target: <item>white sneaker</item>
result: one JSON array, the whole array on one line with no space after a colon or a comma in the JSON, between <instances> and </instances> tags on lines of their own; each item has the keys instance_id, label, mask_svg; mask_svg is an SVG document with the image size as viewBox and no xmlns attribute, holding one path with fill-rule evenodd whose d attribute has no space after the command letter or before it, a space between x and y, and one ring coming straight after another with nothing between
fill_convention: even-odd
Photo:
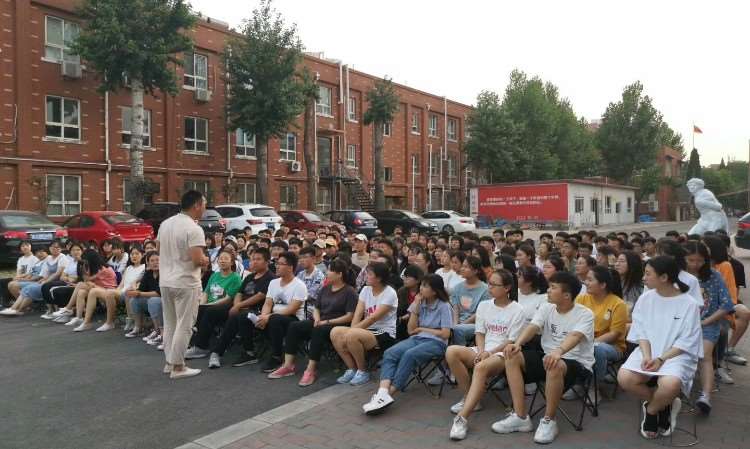
<instances>
[{"instance_id":1,"label":"white sneaker","mask_svg":"<svg viewBox=\"0 0 750 449\"><path fill-rule=\"evenodd\" d=\"M96 329L96 332L106 332L115 329L115 325L106 323Z\"/></svg>"},{"instance_id":2,"label":"white sneaker","mask_svg":"<svg viewBox=\"0 0 750 449\"><path fill-rule=\"evenodd\" d=\"M734 380L733 379L729 374L728 370L724 367L720 367L716 369L716 375L717 379L720 383L727 384L734 384Z\"/></svg>"},{"instance_id":3,"label":"white sneaker","mask_svg":"<svg viewBox=\"0 0 750 449\"><path fill-rule=\"evenodd\" d=\"M66 326L78 326L84 322L83 318L81 318L75 317L77 318L73 318L64 325Z\"/></svg>"},{"instance_id":4,"label":"white sneaker","mask_svg":"<svg viewBox=\"0 0 750 449\"><path fill-rule=\"evenodd\" d=\"M69 309L65 308L62 308L57 311L52 313L53 317L67 316L71 316L73 313L73 311Z\"/></svg>"},{"instance_id":5,"label":"white sneaker","mask_svg":"<svg viewBox=\"0 0 750 449\"><path fill-rule=\"evenodd\" d=\"M382 393L379 391L378 393L374 394L369 402L363 405L363 410L365 414L371 415L383 410L394 402L394 400L391 395L386 392Z\"/></svg>"},{"instance_id":6,"label":"white sneaker","mask_svg":"<svg viewBox=\"0 0 750 449\"><path fill-rule=\"evenodd\" d=\"M511 412L507 417L500 421L493 423L491 427L492 431L496 433L504 434L516 432L531 432L533 429L533 425L529 416L523 419L518 416L515 412Z\"/></svg>"},{"instance_id":7,"label":"white sneaker","mask_svg":"<svg viewBox=\"0 0 750 449\"><path fill-rule=\"evenodd\" d=\"M71 321L71 317L67 315L61 315L63 316L54 317L52 321L56 323L62 324L67 323L70 321Z\"/></svg>"},{"instance_id":8,"label":"white sneaker","mask_svg":"<svg viewBox=\"0 0 750 449\"><path fill-rule=\"evenodd\" d=\"M148 335L142 338L143 342L147 342L155 337L160 334L155 330Z\"/></svg>"},{"instance_id":9,"label":"white sneaker","mask_svg":"<svg viewBox=\"0 0 750 449\"><path fill-rule=\"evenodd\" d=\"M130 318L126 318L126 323L123 330L126 332L128 332L134 329L135 325L135 324L134 320Z\"/></svg>"},{"instance_id":10,"label":"white sneaker","mask_svg":"<svg viewBox=\"0 0 750 449\"><path fill-rule=\"evenodd\" d=\"M147 341L147 345L154 346L156 346L162 343L163 340L161 335L159 333L157 336L152 339Z\"/></svg>"},{"instance_id":11,"label":"white sneaker","mask_svg":"<svg viewBox=\"0 0 750 449\"><path fill-rule=\"evenodd\" d=\"M208 356L210 352L209 350L204 350L194 346L187 350L184 356L185 359L193 359L204 358Z\"/></svg>"},{"instance_id":12,"label":"white sneaker","mask_svg":"<svg viewBox=\"0 0 750 449\"><path fill-rule=\"evenodd\" d=\"M559 432L556 421L551 419L547 417L543 417L540 421L534 436L534 442L541 444L547 444L553 442Z\"/></svg>"},{"instance_id":13,"label":"white sneaker","mask_svg":"<svg viewBox=\"0 0 750 449\"><path fill-rule=\"evenodd\" d=\"M170 374L170 379L177 379L191 377L199 375L202 371L200 369L196 369L185 366L183 370L179 371L172 370Z\"/></svg>"},{"instance_id":14,"label":"white sneaker","mask_svg":"<svg viewBox=\"0 0 750 449\"><path fill-rule=\"evenodd\" d=\"M463 408L465 404L464 399L462 399L451 407L450 409L451 413L456 414L460 413ZM477 412L482 410L483 408L481 402L478 402L474 408L473 412Z\"/></svg>"},{"instance_id":15,"label":"white sneaker","mask_svg":"<svg viewBox=\"0 0 750 449\"><path fill-rule=\"evenodd\" d=\"M15 316L20 315L20 313L14 309L10 308L7 308L0 311L0 315L7 316Z\"/></svg>"},{"instance_id":16,"label":"white sneaker","mask_svg":"<svg viewBox=\"0 0 750 449\"><path fill-rule=\"evenodd\" d=\"M156 346L157 350L162 351L164 350L164 345L162 344L160 344Z\"/></svg>"},{"instance_id":17,"label":"white sneaker","mask_svg":"<svg viewBox=\"0 0 750 449\"><path fill-rule=\"evenodd\" d=\"M534 395L537 389L537 387L536 383L533 383L529 384L525 384L524 388L525 394L525 395L529 396Z\"/></svg>"},{"instance_id":18,"label":"white sneaker","mask_svg":"<svg viewBox=\"0 0 750 449\"><path fill-rule=\"evenodd\" d=\"M172 371L172 366L168 363L164 365L163 370L163 374L170 374Z\"/></svg>"},{"instance_id":19,"label":"white sneaker","mask_svg":"<svg viewBox=\"0 0 750 449\"><path fill-rule=\"evenodd\" d=\"M52 312L48 312L44 314L39 317L46 320L51 320L55 317L50 313Z\"/></svg>"},{"instance_id":20,"label":"white sneaker","mask_svg":"<svg viewBox=\"0 0 750 449\"><path fill-rule=\"evenodd\" d=\"M220 356L216 353L212 352L209 357L208 367L209 369L213 369L220 368L221 366Z\"/></svg>"},{"instance_id":21,"label":"white sneaker","mask_svg":"<svg viewBox=\"0 0 750 449\"><path fill-rule=\"evenodd\" d=\"M135 327L134 326L131 330L124 335L125 338L134 338L138 336L141 331L139 328Z\"/></svg>"},{"instance_id":22,"label":"white sneaker","mask_svg":"<svg viewBox=\"0 0 750 449\"><path fill-rule=\"evenodd\" d=\"M89 323L88 324L84 323L81 323L81 324L73 329L74 332L79 332L86 331L88 330L93 329L93 324Z\"/></svg>"},{"instance_id":23,"label":"white sneaker","mask_svg":"<svg viewBox=\"0 0 750 449\"><path fill-rule=\"evenodd\" d=\"M746 365L748 360L744 357L738 354L734 348L732 348L727 350L724 357L726 361L738 365Z\"/></svg>"},{"instance_id":24,"label":"white sneaker","mask_svg":"<svg viewBox=\"0 0 750 449\"><path fill-rule=\"evenodd\" d=\"M461 440L465 439L467 434L468 428L468 424L467 420L460 416L456 416L454 419L453 424L450 431L450 440Z\"/></svg>"}]
</instances>

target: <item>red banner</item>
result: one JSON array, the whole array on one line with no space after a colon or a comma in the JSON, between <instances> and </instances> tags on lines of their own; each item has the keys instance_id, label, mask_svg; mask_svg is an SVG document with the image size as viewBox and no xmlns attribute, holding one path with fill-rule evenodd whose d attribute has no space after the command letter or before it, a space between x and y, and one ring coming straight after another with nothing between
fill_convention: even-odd
<instances>
[{"instance_id":1,"label":"red banner","mask_svg":"<svg viewBox=\"0 0 750 449\"><path fill-rule=\"evenodd\" d=\"M478 187L478 214L495 218L502 218L508 221L568 221L568 210L567 183L555 184L524 185L514 186L490 186Z\"/></svg>"}]
</instances>

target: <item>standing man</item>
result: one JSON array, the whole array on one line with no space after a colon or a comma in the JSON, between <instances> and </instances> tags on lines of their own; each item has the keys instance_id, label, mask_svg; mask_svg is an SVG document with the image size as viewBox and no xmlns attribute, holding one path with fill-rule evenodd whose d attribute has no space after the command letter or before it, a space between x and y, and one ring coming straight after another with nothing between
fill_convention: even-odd
<instances>
[{"instance_id":1,"label":"standing man","mask_svg":"<svg viewBox=\"0 0 750 449\"><path fill-rule=\"evenodd\" d=\"M206 208L206 200L202 193L192 190L185 193L181 199L181 213L164 221L160 227L157 238L160 252L160 272L159 281L163 306L164 334L163 339L166 362L163 373L169 373L171 380L199 375L202 370L190 368L185 365L184 356L192 334L192 328L197 316L202 291L201 286L201 268L209 265L209 259L204 253L205 242L204 233L197 223Z\"/></svg>"}]
</instances>

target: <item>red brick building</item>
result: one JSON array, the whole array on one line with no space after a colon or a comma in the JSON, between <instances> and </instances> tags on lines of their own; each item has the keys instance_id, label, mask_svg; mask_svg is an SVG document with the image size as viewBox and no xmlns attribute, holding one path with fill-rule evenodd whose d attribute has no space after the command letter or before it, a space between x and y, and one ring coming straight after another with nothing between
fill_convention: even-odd
<instances>
[{"instance_id":1,"label":"red brick building","mask_svg":"<svg viewBox=\"0 0 750 449\"><path fill-rule=\"evenodd\" d=\"M87 70L67 48L80 25L74 13L75 0L0 0L0 175L0 208L38 210L54 217L68 216L81 210L128 209L124 201L125 181L129 174L128 135L130 94L126 91L104 95L98 93L95 74ZM193 30L195 54L184 55L185 67L176 69L182 85L178 96L146 97L148 149L144 153L146 177L161 186L151 201L176 201L185 189L196 188L205 192L213 203L255 201L255 146L252 137L228 128L224 116L226 85L220 56L232 31L218 21L202 18ZM469 106L404 86L395 86L402 103L392 124L385 129L386 204L419 211L429 208L464 208L466 195L462 150ZM362 124L366 93L377 79L335 61L307 55L303 64L319 75L322 99L317 106L317 158L320 175L319 209L360 206L356 191L370 192L373 186L372 127ZM269 204L281 208L307 207L306 172L303 160L302 116L285 138L269 142Z\"/></svg>"},{"instance_id":2,"label":"red brick building","mask_svg":"<svg viewBox=\"0 0 750 449\"><path fill-rule=\"evenodd\" d=\"M639 214L650 214L660 221L679 221L688 218L690 214L690 201L684 185L676 188L671 185L665 184L655 193L643 199L638 208ZM656 163L661 169L664 177L682 181L684 177L682 171L684 155L679 151L667 146L662 146L657 154Z\"/></svg>"}]
</instances>

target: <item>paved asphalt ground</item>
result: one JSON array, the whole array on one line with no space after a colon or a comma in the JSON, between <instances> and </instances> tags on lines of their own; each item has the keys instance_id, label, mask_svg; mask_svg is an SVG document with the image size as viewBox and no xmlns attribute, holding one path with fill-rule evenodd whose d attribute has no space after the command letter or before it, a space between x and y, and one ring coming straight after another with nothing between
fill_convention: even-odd
<instances>
[{"instance_id":1,"label":"paved asphalt ground","mask_svg":"<svg viewBox=\"0 0 750 449\"><path fill-rule=\"evenodd\" d=\"M0 321L0 338L3 354L0 373L0 448L17 449L147 448L151 449L172 448L269 410L333 384L337 373L323 367L324 377L315 385L303 390L289 379L282 381L268 381L256 366L241 368L226 367L205 373L195 378L173 381L161 373L163 354L139 341L123 339L121 329L103 334L94 332L74 333L67 327L42 320L35 314L19 318L5 318ZM668 229L687 230L691 224L650 225L648 229L654 236L661 236ZM192 366L205 368L207 360L193 361ZM233 358L234 351L225 356L225 363ZM738 254L750 268L750 259Z\"/></svg>"}]
</instances>

